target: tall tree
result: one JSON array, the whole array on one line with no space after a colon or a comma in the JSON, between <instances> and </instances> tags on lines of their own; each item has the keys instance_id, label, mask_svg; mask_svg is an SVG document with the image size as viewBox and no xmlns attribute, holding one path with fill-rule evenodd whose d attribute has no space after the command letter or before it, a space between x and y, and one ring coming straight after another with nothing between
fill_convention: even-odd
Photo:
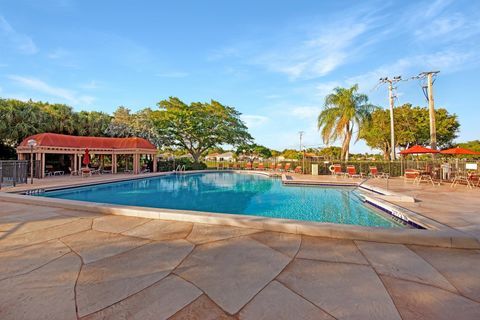
<instances>
[{"instance_id":1,"label":"tall tree","mask_svg":"<svg viewBox=\"0 0 480 320\"><path fill-rule=\"evenodd\" d=\"M429 113L428 108L414 107L410 104L405 104L394 109L395 137L396 147L406 147L417 144L426 146L430 144ZM368 146L372 148L381 150L386 160L390 160L390 116L388 110L378 109L373 112L371 116L371 120L368 125L363 127L360 133L360 138L365 140ZM451 146L457 135L460 126L456 114L449 114L446 109L440 108L435 110L435 116L437 124L437 147L444 148Z\"/></svg>"},{"instance_id":2,"label":"tall tree","mask_svg":"<svg viewBox=\"0 0 480 320\"><path fill-rule=\"evenodd\" d=\"M209 103L193 102L189 106L176 97L171 97L167 100L163 100L158 103L160 110L155 112L154 117L156 126L164 140L165 144L180 147L186 149L192 156L197 163L203 152L215 146L219 146L225 144L236 146L251 140L252 138L248 132L246 126L240 118L240 113L232 107L225 106L218 102L213 100Z\"/></svg>"},{"instance_id":3,"label":"tall tree","mask_svg":"<svg viewBox=\"0 0 480 320\"><path fill-rule=\"evenodd\" d=\"M358 93L358 85L356 84L349 88L335 88L333 93L326 96L324 108L318 118L318 128L321 132L324 143L328 144L332 141L342 139L342 145L341 160L348 160L350 143L356 126L357 133L369 120L371 113L376 107L368 103L368 95Z\"/></svg>"}]
</instances>

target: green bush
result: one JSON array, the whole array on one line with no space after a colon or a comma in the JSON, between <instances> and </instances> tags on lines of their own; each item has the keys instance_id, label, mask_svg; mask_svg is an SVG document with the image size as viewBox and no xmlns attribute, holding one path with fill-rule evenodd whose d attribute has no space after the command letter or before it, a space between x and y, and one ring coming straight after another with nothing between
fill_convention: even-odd
<instances>
[{"instance_id":1,"label":"green bush","mask_svg":"<svg viewBox=\"0 0 480 320\"><path fill-rule=\"evenodd\" d=\"M161 172L172 171L176 169L179 165L181 166L185 166L185 170L189 171L192 170L203 170L207 169L207 165L205 163L201 162L200 163L196 163L191 160L187 158L184 158L180 159L176 159L175 161L171 160L165 161L158 161L157 168L158 171Z\"/></svg>"}]
</instances>

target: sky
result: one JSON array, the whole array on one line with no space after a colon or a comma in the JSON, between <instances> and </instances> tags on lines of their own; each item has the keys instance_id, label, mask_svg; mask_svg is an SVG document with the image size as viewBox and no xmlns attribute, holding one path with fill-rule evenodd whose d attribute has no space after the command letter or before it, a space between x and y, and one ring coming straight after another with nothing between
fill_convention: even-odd
<instances>
[{"instance_id":1,"label":"sky","mask_svg":"<svg viewBox=\"0 0 480 320\"><path fill-rule=\"evenodd\" d=\"M307 1L265 0L261 1L181 0L172 1L2 0L0 4L0 98L29 99L68 104L76 110L93 110L111 113L121 104L134 111L147 107L156 108L156 103L173 95L187 102L216 100L239 110L256 142L279 150L299 147L299 131L304 131L303 144L308 147L324 147L315 123L326 96L337 86L346 87L358 83L361 91L369 96L370 102L384 108L389 107L387 86L376 86L380 77L401 76L408 79L424 71L440 70L434 85L435 105L458 115L461 126L458 142L480 139L479 73L480 69L480 1L463 0L393 1ZM427 105L418 79L398 83L396 106L406 103L423 106ZM351 152L366 152L370 149L361 140L351 147Z\"/></svg>"}]
</instances>

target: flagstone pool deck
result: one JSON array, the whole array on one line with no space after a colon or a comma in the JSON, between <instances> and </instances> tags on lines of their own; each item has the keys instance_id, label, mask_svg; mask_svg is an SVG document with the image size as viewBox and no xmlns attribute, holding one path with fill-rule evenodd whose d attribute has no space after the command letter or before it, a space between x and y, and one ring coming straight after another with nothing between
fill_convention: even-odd
<instances>
[{"instance_id":1,"label":"flagstone pool deck","mask_svg":"<svg viewBox=\"0 0 480 320\"><path fill-rule=\"evenodd\" d=\"M305 319L480 319L480 250L437 247L327 238L267 231L257 229L111 215L0 200L0 319ZM415 196L420 202L401 204L459 231L480 239L480 189L414 186L399 179L390 179L388 189ZM87 179L65 177L54 180L45 179L32 186L40 189L40 182L51 186L93 182ZM386 180L375 179L367 182L373 186L385 187ZM322 179L315 177L300 176L296 179ZM113 178L106 176L94 179L103 180Z\"/></svg>"}]
</instances>

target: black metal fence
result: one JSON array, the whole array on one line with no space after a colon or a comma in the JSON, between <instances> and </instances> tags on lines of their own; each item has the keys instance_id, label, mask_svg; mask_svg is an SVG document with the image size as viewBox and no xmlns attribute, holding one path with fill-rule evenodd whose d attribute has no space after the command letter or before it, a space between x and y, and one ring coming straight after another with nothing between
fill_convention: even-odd
<instances>
[{"instance_id":1,"label":"black metal fence","mask_svg":"<svg viewBox=\"0 0 480 320\"><path fill-rule=\"evenodd\" d=\"M355 166L357 172L367 174L369 173L369 168L373 166L377 167L378 171L387 173L392 177L402 176L406 169L414 169L425 170L429 168L433 171L440 168L444 165L448 163L451 173L462 172L468 170L467 164L477 163L477 173L480 173L480 161L476 160L462 159L453 159L408 160L386 161L349 161L345 162L339 161L313 161L309 159L292 161L253 161L253 168L258 168L259 164L263 163L264 168L271 168L272 164L275 166L280 163L285 168L286 164L290 162L290 170L294 169L298 166L302 167L303 174L312 174L312 164L318 165L318 175L326 175L331 173L329 167L333 164L340 164L344 173L348 164ZM220 162L210 161L206 163L208 168L228 168L233 166L233 162ZM234 163L242 169L246 167L247 162L234 162Z\"/></svg>"},{"instance_id":2,"label":"black metal fence","mask_svg":"<svg viewBox=\"0 0 480 320\"><path fill-rule=\"evenodd\" d=\"M30 161L26 160L2 160L0 163L0 188L4 186L15 186L22 183L27 183L27 181L30 176ZM34 161L34 178L40 178L40 166L41 164L39 160Z\"/></svg>"}]
</instances>

